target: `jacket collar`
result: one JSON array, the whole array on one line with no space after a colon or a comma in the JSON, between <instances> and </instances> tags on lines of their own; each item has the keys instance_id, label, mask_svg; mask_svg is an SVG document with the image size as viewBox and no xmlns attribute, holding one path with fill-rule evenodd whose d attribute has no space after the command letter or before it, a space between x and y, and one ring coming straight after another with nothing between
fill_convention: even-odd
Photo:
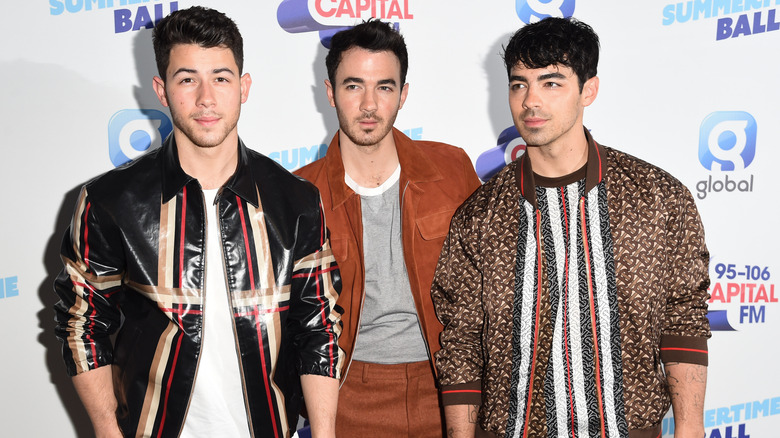
<instances>
[{"instance_id":1,"label":"jacket collar","mask_svg":"<svg viewBox=\"0 0 780 438\"><path fill-rule=\"evenodd\" d=\"M414 141L394 127L392 131L401 169L401 185L408 183L413 184L423 182L437 181L443 178L433 162ZM332 205L334 209L343 203L351 196L356 193L346 185L344 179L345 171L340 151L339 136L340 131L337 131L330 144L324 158L328 182L330 188Z\"/></svg>"},{"instance_id":2,"label":"jacket collar","mask_svg":"<svg viewBox=\"0 0 780 438\"><path fill-rule=\"evenodd\" d=\"M162 163L162 202L165 203L181 192L183 187L195 179L182 169L179 160L174 135L170 134L161 147ZM259 207L256 185L249 164L248 151L240 137L238 143L238 161L236 171L223 186L221 190L228 189L254 206Z\"/></svg>"},{"instance_id":3,"label":"jacket collar","mask_svg":"<svg viewBox=\"0 0 780 438\"><path fill-rule=\"evenodd\" d=\"M588 150L588 157L586 167L585 193L587 193L602 181L606 170L606 150L600 145L595 142L587 129L584 129ZM535 183L530 159L527 154L523 154L520 158L515 168L515 180L522 196L537 209Z\"/></svg>"}]
</instances>

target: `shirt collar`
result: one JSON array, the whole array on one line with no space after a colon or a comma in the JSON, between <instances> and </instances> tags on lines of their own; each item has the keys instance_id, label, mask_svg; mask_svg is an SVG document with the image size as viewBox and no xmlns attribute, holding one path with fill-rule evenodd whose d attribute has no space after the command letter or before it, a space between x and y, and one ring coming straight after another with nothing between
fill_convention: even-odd
<instances>
[{"instance_id":1,"label":"shirt collar","mask_svg":"<svg viewBox=\"0 0 780 438\"><path fill-rule=\"evenodd\" d=\"M174 135L170 134L162 145L162 202L166 203L180 192L185 185L196 179L188 174L181 168L178 156ZM258 196L255 181L249 163L248 151L242 140L239 137L237 146L238 150L238 163L234 173L223 186L222 189L228 189L255 207L259 206Z\"/></svg>"},{"instance_id":2,"label":"shirt collar","mask_svg":"<svg viewBox=\"0 0 780 438\"><path fill-rule=\"evenodd\" d=\"M588 155L586 169L585 193L587 193L599 184L603 179L606 166L605 159L606 155L604 147L595 142L587 129L584 129L587 143ZM523 154L518 160L515 170L515 181L521 194L535 209L538 208L536 197L536 188L530 159L528 154Z\"/></svg>"}]
</instances>

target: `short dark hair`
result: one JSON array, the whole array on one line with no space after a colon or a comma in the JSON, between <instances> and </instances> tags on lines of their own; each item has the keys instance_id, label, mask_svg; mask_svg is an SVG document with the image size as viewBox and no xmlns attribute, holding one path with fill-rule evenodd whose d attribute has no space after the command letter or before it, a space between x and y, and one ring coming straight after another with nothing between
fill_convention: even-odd
<instances>
[{"instance_id":1,"label":"short dark hair","mask_svg":"<svg viewBox=\"0 0 780 438\"><path fill-rule=\"evenodd\" d=\"M406 46L403 36L389 24L376 19L370 19L351 28L338 32L331 38L330 49L326 57L326 64L329 80L334 83L336 71L341 61L344 52L354 47L362 48L373 52L392 51L400 61L401 69L401 85L405 84L408 67L408 55Z\"/></svg>"},{"instance_id":2,"label":"short dark hair","mask_svg":"<svg viewBox=\"0 0 780 438\"><path fill-rule=\"evenodd\" d=\"M196 44L204 48L222 47L231 49L241 76L243 68L243 39L234 21L221 12L216 10L198 6L194 6L189 8L175 11L158 22L153 31L152 39L159 76L166 81L166 73L169 63L171 49L178 44Z\"/></svg>"},{"instance_id":3,"label":"short dark hair","mask_svg":"<svg viewBox=\"0 0 780 438\"><path fill-rule=\"evenodd\" d=\"M573 18L565 18L549 17L535 23L526 25L518 30L511 38L504 50L504 61L508 75L511 75L511 69L519 63L528 68L544 68L551 65L562 65L571 68L577 75L581 92L586 81L596 75L599 55L599 38L592 28L585 23Z\"/></svg>"}]
</instances>

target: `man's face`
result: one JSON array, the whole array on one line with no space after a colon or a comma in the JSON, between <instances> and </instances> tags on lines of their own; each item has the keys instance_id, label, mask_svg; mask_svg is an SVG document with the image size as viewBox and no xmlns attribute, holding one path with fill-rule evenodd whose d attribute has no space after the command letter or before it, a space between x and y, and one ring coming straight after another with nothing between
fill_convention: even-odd
<instances>
[{"instance_id":1,"label":"man's face","mask_svg":"<svg viewBox=\"0 0 780 438\"><path fill-rule=\"evenodd\" d=\"M179 143L189 141L192 145L203 148L212 148L222 145L228 136L235 137L241 104L247 100L251 79L247 73L240 77L238 68L231 50L223 47L203 48L195 44L177 44L171 49L170 58L165 81L158 77L154 77L154 88L162 105L169 107L174 125L174 132L182 134L175 137Z\"/></svg>"},{"instance_id":2,"label":"man's face","mask_svg":"<svg viewBox=\"0 0 780 438\"><path fill-rule=\"evenodd\" d=\"M341 131L346 135L349 141L359 146L375 146L389 136L399 110L403 105L408 91L408 86L400 83L400 62L392 51L373 52L360 48L351 48L343 53L341 61L335 73L334 84L326 80L327 93L331 106L336 108Z\"/></svg>"},{"instance_id":3,"label":"man's face","mask_svg":"<svg viewBox=\"0 0 780 438\"><path fill-rule=\"evenodd\" d=\"M529 69L521 64L511 68L509 86L509 105L515 125L528 146L571 146L570 140L582 133L582 120L584 107L590 105L595 98L598 88L598 77L590 78L584 85L582 92L580 92L578 78L571 68L560 65L552 65L545 68Z\"/></svg>"}]
</instances>

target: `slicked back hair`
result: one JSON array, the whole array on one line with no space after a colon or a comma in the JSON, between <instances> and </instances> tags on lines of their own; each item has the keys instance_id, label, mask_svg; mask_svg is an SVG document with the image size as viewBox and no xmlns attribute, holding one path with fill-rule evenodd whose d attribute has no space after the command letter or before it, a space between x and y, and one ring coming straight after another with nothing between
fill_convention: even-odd
<instances>
[{"instance_id":1,"label":"slicked back hair","mask_svg":"<svg viewBox=\"0 0 780 438\"><path fill-rule=\"evenodd\" d=\"M401 85L405 84L408 67L408 55L406 46L403 36L388 23L382 22L376 19L371 19L348 29L337 33L332 37L329 51L326 57L326 65L330 82L335 84L335 74L344 53L352 48L358 47L373 52L391 51L399 59L401 68L400 74Z\"/></svg>"}]
</instances>

